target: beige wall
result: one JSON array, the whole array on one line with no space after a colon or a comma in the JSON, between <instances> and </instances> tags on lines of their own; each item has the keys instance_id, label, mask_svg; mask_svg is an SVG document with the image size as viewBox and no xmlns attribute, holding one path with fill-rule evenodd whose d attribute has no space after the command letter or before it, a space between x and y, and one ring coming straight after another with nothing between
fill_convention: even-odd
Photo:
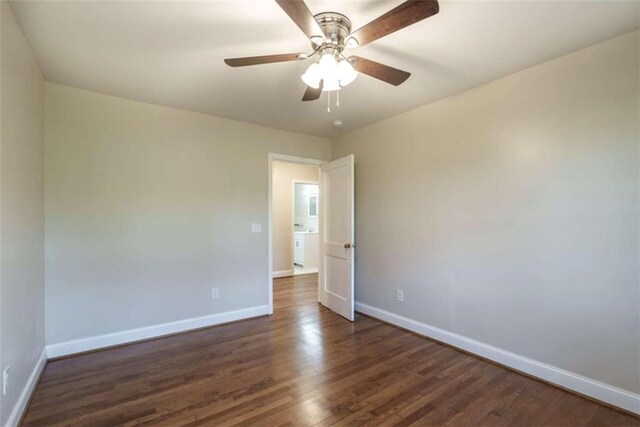
<instances>
[{"instance_id":1,"label":"beige wall","mask_svg":"<svg viewBox=\"0 0 640 427\"><path fill-rule=\"evenodd\" d=\"M636 31L398 116L333 140L333 158L354 152L356 161L356 300L407 317L637 393L640 389L639 217L639 35ZM396 288L404 289L404 304L395 300Z\"/></svg>"},{"instance_id":2,"label":"beige wall","mask_svg":"<svg viewBox=\"0 0 640 427\"><path fill-rule=\"evenodd\" d=\"M293 181L318 182L319 170L317 166L274 161L273 166L273 234L273 269L274 275L284 272L288 272L292 274L293 254L292 242L293 238Z\"/></svg>"},{"instance_id":3,"label":"beige wall","mask_svg":"<svg viewBox=\"0 0 640 427\"><path fill-rule=\"evenodd\" d=\"M0 91L1 97L0 152L0 372L10 366L9 390L6 396L0 395L0 425L5 425L17 402L44 348L44 203L43 161L44 143L43 128L44 84L39 68L7 2L0 1L1 15L0 33L1 43Z\"/></svg>"},{"instance_id":4,"label":"beige wall","mask_svg":"<svg viewBox=\"0 0 640 427\"><path fill-rule=\"evenodd\" d=\"M46 302L47 344L55 343L151 325L268 304L267 226L268 152L322 159L330 158L330 140L194 113L141 103L52 84L46 84ZM251 223L261 223L263 233L251 234ZM220 289L220 299L210 298L212 286Z\"/></svg>"}]
</instances>

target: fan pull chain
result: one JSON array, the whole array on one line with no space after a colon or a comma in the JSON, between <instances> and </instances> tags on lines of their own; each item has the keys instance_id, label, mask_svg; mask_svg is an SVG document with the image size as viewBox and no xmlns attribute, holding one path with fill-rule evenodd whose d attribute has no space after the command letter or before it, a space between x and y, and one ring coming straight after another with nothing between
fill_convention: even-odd
<instances>
[{"instance_id":1,"label":"fan pull chain","mask_svg":"<svg viewBox=\"0 0 640 427\"><path fill-rule=\"evenodd\" d=\"M327 91L328 96L327 100L328 98L328 105L327 112L330 113L331 113L330 102L330 97L331 91Z\"/></svg>"},{"instance_id":2,"label":"fan pull chain","mask_svg":"<svg viewBox=\"0 0 640 427\"><path fill-rule=\"evenodd\" d=\"M336 96L337 98L336 105L338 109L340 107L339 94L341 92L337 91Z\"/></svg>"}]
</instances>

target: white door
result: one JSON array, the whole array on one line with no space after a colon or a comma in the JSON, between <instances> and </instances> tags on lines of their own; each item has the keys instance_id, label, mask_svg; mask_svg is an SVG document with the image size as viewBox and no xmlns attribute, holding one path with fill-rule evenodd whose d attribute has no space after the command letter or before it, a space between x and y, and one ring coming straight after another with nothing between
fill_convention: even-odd
<instances>
[{"instance_id":1,"label":"white door","mask_svg":"<svg viewBox=\"0 0 640 427\"><path fill-rule=\"evenodd\" d=\"M354 321L354 168L354 159L352 155L321 165L320 188L320 211L319 238L320 254L319 277L319 300L321 304L350 320Z\"/></svg>"}]
</instances>

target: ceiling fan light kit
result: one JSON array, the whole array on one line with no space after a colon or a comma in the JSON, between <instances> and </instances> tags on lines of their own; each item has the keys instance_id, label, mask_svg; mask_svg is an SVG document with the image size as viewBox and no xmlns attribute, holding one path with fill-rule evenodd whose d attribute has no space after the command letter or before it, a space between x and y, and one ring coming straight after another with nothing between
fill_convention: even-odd
<instances>
[{"instance_id":1,"label":"ceiling fan light kit","mask_svg":"<svg viewBox=\"0 0 640 427\"><path fill-rule=\"evenodd\" d=\"M367 75L396 86L407 80L410 73L357 56L345 57L343 53L345 49L362 46L438 13L439 7L437 0L407 0L354 32L351 31L351 22L345 15L334 12L325 12L312 15L303 0L276 0L276 2L309 38L313 51L309 54L302 53L292 54L269 55L256 57L225 59L225 63L233 67L299 60L305 60L317 55L319 60L309 66L301 78L307 87L302 100L310 101L319 99L322 92L338 91L352 83L360 73Z\"/></svg>"},{"instance_id":2,"label":"ceiling fan light kit","mask_svg":"<svg viewBox=\"0 0 640 427\"><path fill-rule=\"evenodd\" d=\"M311 88L318 89L322 80L323 84L322 91L337 91L353 82L359 74L347 59L343 59L337 60L333 53L325 53L320 59L318 63L312 63L301 77L302 81Z\"/></svg>"}]
</instances>

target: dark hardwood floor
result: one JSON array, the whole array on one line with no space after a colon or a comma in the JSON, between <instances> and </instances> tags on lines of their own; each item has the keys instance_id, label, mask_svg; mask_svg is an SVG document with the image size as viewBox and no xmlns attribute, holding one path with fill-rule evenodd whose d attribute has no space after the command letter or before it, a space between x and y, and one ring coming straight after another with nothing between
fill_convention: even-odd
<instances>
[{"instance_id":1,"label":"dark hardwood floor","mask_svg":"<svg viewBox=\"0 0 640 427\"><path fill-rule=\"evenodd\" d=\"M551 386L364 316L359 316L353 324L316 304L316 274L275 280L275 315L201 330L50 362L46 368L24 419L26 426L47 425L164 425L168 426L197 425L357 425L538 426L569 426L640 425L639 420Z\"/></svg>"}]
</instances>

